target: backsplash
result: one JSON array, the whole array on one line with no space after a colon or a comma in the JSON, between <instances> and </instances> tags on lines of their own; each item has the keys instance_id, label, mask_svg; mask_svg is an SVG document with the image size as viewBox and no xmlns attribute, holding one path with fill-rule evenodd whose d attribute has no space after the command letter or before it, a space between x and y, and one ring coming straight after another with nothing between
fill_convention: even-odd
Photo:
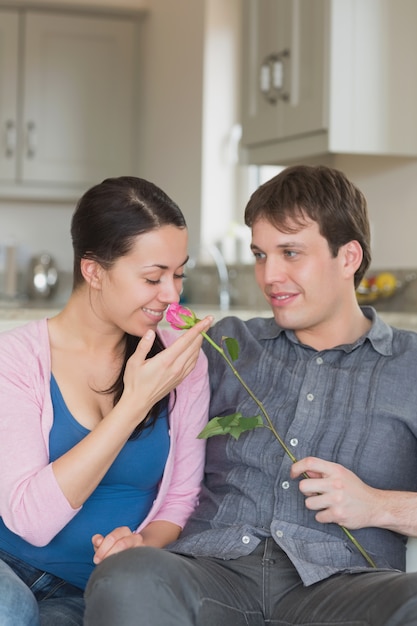
<instances>
[{"instance_id":1,"label":"backsplash","mask_svg":"<svg viewBox=\"0 0 417 626\"><path fill-rule=\"evenodd\" d=\"M397 278L397 287L392 295L385 297L378 297L376 300L368 302L379 311L384 312L396 312L417 313L417 268L411 268L409 269L399 269L394 271L387 269L381 269L377 271L369 271L366 276L371 278L384 272L392 273Z\"/></svg>"},{"instance_id":2,"label":"backsplash","mask_svg":"<svg viewBox=\"0 0 417 626\"><path fill-rule=\"evenodd\" d=\"M267 303L257 285L254 275L254 268L252 264L241 264L231 265L228 265L229 282L228 289L230 297L230 306L261 311L268 307ZM187 277L184 282L183 298L184 304L218 305L220 301L220 286L217 269L214 265L197 265L196 267L186 270Z\"/></svg>"},{"instance_id":3,"label":"backsplash","mask_svg":"<svg viewBox=\"0 0 417 626\"><path fill-rule=\"evenodd\" d=\"M387 272L394 274L397 280L397 287L392 295L363 302L373 305L378 311L417 313L417 268L411 268L392 271L388 269L368 272L367 276L371 277ZM229 265L229 289L231 306L259 311L265 310L268 305L257 285L254 275L254 265ZM187 277L184 282L183 303L203 305L219 304L219 282L216 267L209 265L199 265L187 272Z\"/></svg>"},{"instance_id":4,"label":"backsplash","mask_svg":"<svg viewBox=\"0 0 417 626\"><path fill-rule=\"evenodd\" d=\"M269 309L268 304L260 291L255 279L253 265L228 265L229 281L230 306L235 309L243 309L255 312L264 312ZM391 297L381 297L368 303L381 312L400 312L417 314L417 268L411 268L392 271L388 269L368 272L367 276L372 277L386 271L394 274L397 280L397 288ZM211 307L219 305L220 300L218 272L214 265L200 265L186 271L187 277L184 281L184 287L182 299L185 304L206 306ZM29 298L27 277L20 274L18 278L18 297L10 299L0 296L0 308L24 307L37 308L42 308L51 306L58 309L64 305L70 295L72 286L72 274L68 272L59 272L58 285L50 298ZM3 293L4 281L4 275L0 273L0 294Z\"/></svg>"},{"instance_id":5,"label":"backsplash","mask_svg":"<svg viewBox=\"0 0 417 626\"><path fill-rule=\"evenodd\" d=\"M59 309L63 307L70 295L72 287L72 272L58 272L57 282L54 288L50 293L45 292L45 295L37 294L31 288L30 278L27 273L20 272L17 274L16 287L16 292L14 296L10 295L8 292L4 274L0 273L0 308L9 308L19 307L38 308L53 307Z\"/></svg>"}]
</instances>

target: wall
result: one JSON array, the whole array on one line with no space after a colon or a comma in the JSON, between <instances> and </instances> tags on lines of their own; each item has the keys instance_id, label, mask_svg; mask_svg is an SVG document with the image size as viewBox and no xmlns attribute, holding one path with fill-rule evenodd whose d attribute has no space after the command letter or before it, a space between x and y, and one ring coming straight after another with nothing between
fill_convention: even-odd
<instances>
[{"instance_id":1,"label":"wall","mask_svg":"<svg viewBox=\"0 0 417 626\"><path fill-rule=\"evenodd\" d=\"M417 159L355 156L344 156L340 155L334 159L335 166L344 171L359 187L364 193L367 198L372 227L372 268L417 268L417 247L416 243L417 223Z\"/></svg>"},{"instance_id":2,"label":"wall","mask_svg":"<svg viewBox=\"0 0 417 626\"><path fill-rule=\"evenodd\" d=\"M139 135L138 139L139 161L138 172L140 176L152 180L163 188L179 205L185 214L190 232L190 252L195 254L198 247L200 227L202 171L202 142L204 31L205 2L192 0L149 0L150 10L140 26L140 64L138 71L140 78L139 107Z\"/></svg>"}]
</instances>

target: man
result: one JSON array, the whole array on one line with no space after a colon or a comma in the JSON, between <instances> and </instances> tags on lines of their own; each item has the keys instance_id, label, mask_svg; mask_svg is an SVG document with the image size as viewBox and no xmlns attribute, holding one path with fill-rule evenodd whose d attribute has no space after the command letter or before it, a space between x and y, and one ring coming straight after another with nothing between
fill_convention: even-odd
<instances>
[{"instance_id":1,"label":"man","mask_svg":"<svg viewBox=\"0 0 417 626\"><path fill-rule=\"evenodd\" d=\"M388 327L371 307L359 308L354 291L370 264L370 238L366 202L361 192L340 172L325 167L293 166L264 184L252 196L245 210L245 222L251 227L256 279L272 309L273 319L255 319L245 322L231 316L217 323L209 333L218 344L224 336L236 338L241 348L235 368L264 405L277 431L297 460L293 462L267 427L243 433L239 439L219 435L208 440L205 478L198 507L170 551L142 548L127 550L106 558L94 573L88 587L86 625L95 626L143 624L147 626L241 626L321 624L408 626L417 624L417 574L404 574L406 536L417 536L417 334ZM206 343L212 394L211 417L239 412L247 416L256 414L258 408L217 351Z\"/></svg>"}]
</instances>

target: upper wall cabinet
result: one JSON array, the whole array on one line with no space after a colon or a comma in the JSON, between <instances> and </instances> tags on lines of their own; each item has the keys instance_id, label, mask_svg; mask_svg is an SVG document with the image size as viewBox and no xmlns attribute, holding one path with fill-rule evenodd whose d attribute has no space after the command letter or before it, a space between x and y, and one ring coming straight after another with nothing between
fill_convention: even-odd
<instances>
[{"instance_id":1,"label":"upper wall cabinet","mask_svg":"<svg viewBox=\"0 0 417 626\"><path fill-rule=\"evenodd\" d=\"M134 156L134 73L135 21L122 18L47 12L0 10L0 196L65 197L100 181L105 177L132 173Z\"/></svg>"},{"instance_id":2,"label":"upper wall cabinet","mask_svg":"<svg viewBox=\"0 0 417 626\"><path fill-rule=\"evenodd\" d=\"M417 2L413 0L275 0L243 0L242 131L242 157L245 162L257 164L284 164L296 161L320 158L334 153L380 155L417 156L417 76L415 69L417 54L417 38L414 33L417 22Z\"/></svg>"}]
</instances>

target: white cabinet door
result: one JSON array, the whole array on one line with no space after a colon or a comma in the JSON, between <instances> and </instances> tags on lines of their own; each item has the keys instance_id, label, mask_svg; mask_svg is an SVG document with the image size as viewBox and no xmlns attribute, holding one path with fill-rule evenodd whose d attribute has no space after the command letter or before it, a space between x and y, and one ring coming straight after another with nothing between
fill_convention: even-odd
<instances>
[{"instance_id":1,"label":"white cabinet door","mask_svg":"<svg viewBox=\"0 0 417 626\"><path fill-rule=\"evenodd\" d=\"M243 104L242 108L243 124L243 144L252 145L301 135L322 129L325 122L325 110L323 105L324 89L324 39L325 3L321 0L245 0L243 12L243 36L242 40L243 66Z\"/></svg>"},{"instance_id":2,"label":"white cabinet door","mask_svg":"<svg viewBox=\"0 0 417 626\"><path fill-rule=\"evenodd\" d=\"M103 177L132 173L133 147L132 123L133 119L134 27L131 22L114 19L33 13L25 15L24 89L23 112L24 145L21 178L27 183L52 182L56 183L85 184L100 181Z\"/></svg>"},{"instance_id":3,"label":"white cabinet door","mask_svg":"<svg viewBox=\"0 0 417 626\"><path fill-rule=\"evenodd\" d=\"M17 128L18 69L18 15L12 11L0 11L0 181L14 180L16 173L16 162L18 145Z\"/></svg>"},{"instance_id":4,"label":"white cabinet door","mask_svg":"<svg viewBox=\"0 0 417 626\"><path fill-rule=\"evenodd\" d=\"M55 196L66 198L73 188L76 198L80 190L107 177L134 173L134 155L135 133L134 123L135 57L136 21L126 18L80 15L47 12L0 10L0 195L32 194L41 189L47 196L53 190Z\"/></svg>"},{"instance_id":5,"label":"white cabinet door","mask_svg":"<svg viewBox=\"0 0 417 626\"><path fill-rule=\"evenodd\" d=\"M243 143L249 145L272 140L280 137L283 131L283 123L282 119L284 108L280 100L281 94L279 88L275 84L280 78L284 79L284 64L287 68L287 59L283 58L283 53L286 48L286 26L280 18L283 8L283 0L245 0L243 14L243 35L242 39L243 67L242 86L243 96L242 117ZM279 66L282 70L281 77L277 75Z\"/></svg>"},{"instance_id":6,"label":"white cabinet door","mask_svg":"<svg viewBox=\"0 0 417 626\"><path fill-rule=\"evenodd\" d=\"M242 126L242 155L245 163L264 164L286 164L307 159L327 161L331 154L355 154L405 156L417 156L417 127L415 112L417 108L417 75L415 71L417 7L415 0L290 0L244 0L242 38L243 73ZM283 59L283 89L279 91L275 102L269 103L260 90L260 71L266 58L273 58L288 49L288 56Z\"/></svg>"}]
</instances>

